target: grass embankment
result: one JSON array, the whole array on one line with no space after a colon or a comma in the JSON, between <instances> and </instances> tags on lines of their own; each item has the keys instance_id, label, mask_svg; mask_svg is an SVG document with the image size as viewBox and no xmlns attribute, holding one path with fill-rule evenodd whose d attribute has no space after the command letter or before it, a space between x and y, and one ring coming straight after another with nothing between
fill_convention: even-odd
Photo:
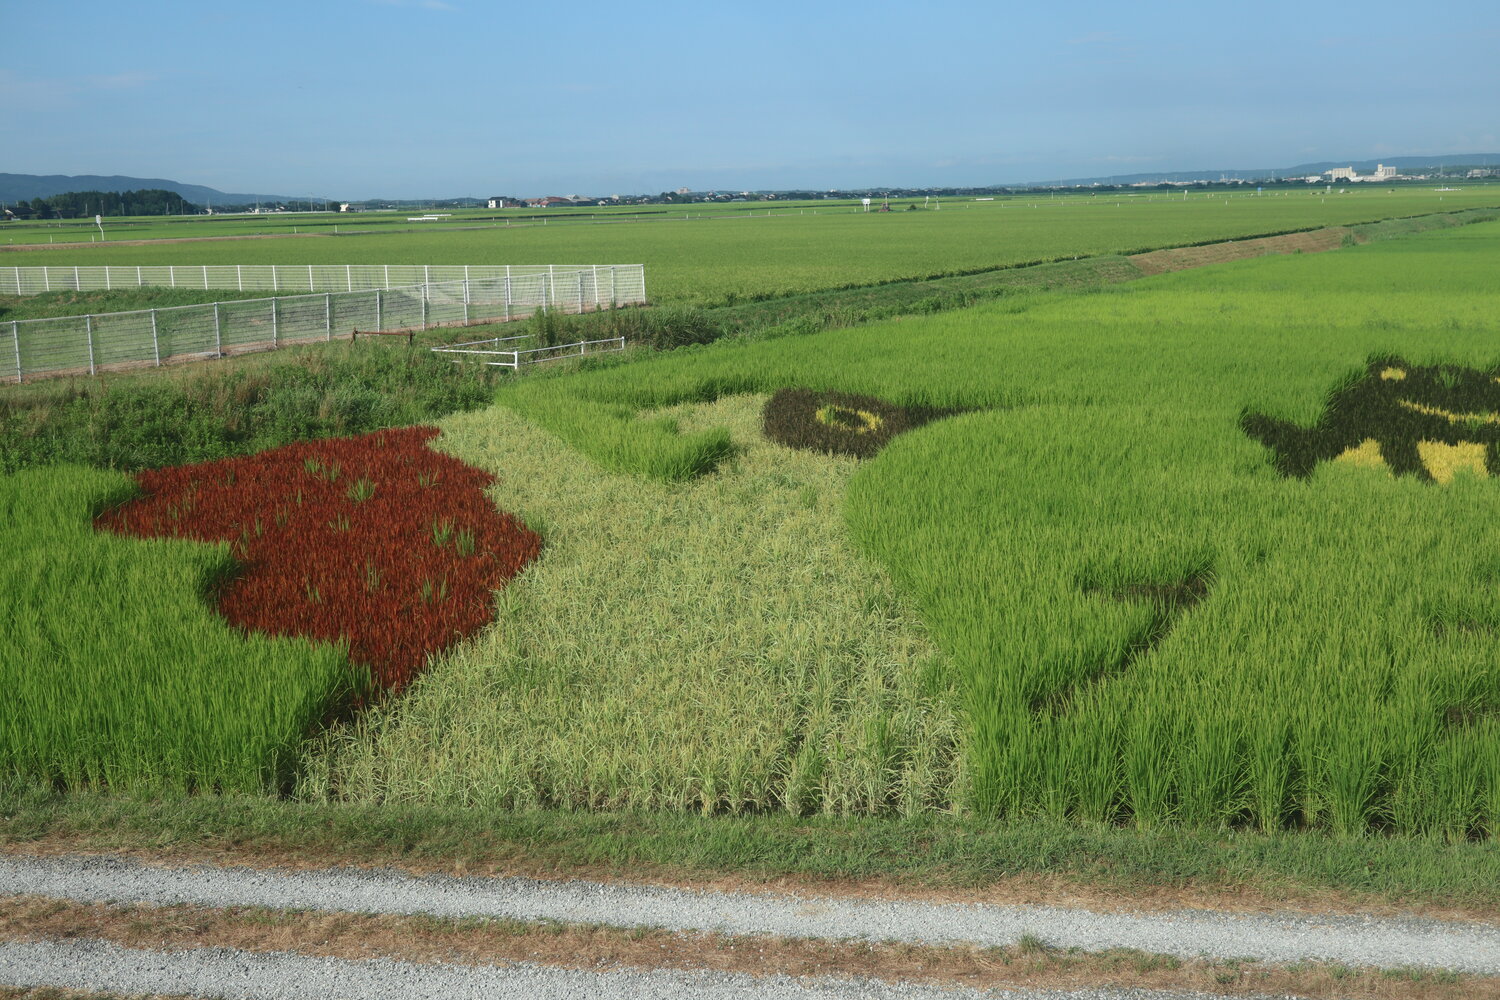
<instances>
[{"instance_id":1,"label":"grass embankment","mask_svg":"<svg viewBox=\"0 0 1500 1000\"><path fill-rule=\"evenodd\" d=\"M484 367L453 365L423 349L407 350L404 344L368 342L288 349L256 358L257 363L106 378L69 380L6 388L0 395L0 472L65 461L128 471L247 454L292 442L418 423L457 410L486 404L492 396L493 378Z\"/></svg>"},{"instance_id":2,"label":"grass embankment","mask_svg":"<svg viewBox=\"0 0 1500 1000\"><path fill-rule=\"evenodd\" d=\"M1500 817L1500 679L1491 662L1493 547L1500 497L1487 484L1460 479L1447 489L1325 465L1306 483L1277 476L1264 449L1238 428L1245 408L1310 424L1328 392L1378 352L1485 367L1493 362L1488 276L1500 251L1500 234L1487 225L1319 257L1282 258L1147 281L1101 294L1008 302L932 319L753 344L721 345L570 379L532 380L504 388L500 401L544 425L609 469L687 479L724 461L723 436L633 416L636 411L786 385L869 394L904 405L981 410L902 435L852 481L846 516L857 540L888 567L956 666L969 780L957 805L989 815L1045 814L1139 825L1314 827L1349 834L1375 829L1461 838L1495 832Z\"/></svg>"},{"instance_id":3,"label":"grass embankment","mask_svg":"<svg viewBox=\"0 0 1500 1000\"><path fill-rule=\"evenodd\" d=\"M701 817L672 811L510 810L388 802L317 804L246 795L155 797L86 791L66 793L0 784L0 844L21 852L130 852L169 863L209 862L300 867L357 864L402 867L418 872L620 878L733 886L749 883L832 892L936 893L997 902L1076 902L1106 909L1214 906L1230 909L1417 910L1431 915L1491 919L1500 911L1500 854L1490 844L1390 837L1334 838L1287 832L1154 830L1036 817L1005 820L932 814L908 818L796 817L780 814Z\"/></svg>"}]
</instances>

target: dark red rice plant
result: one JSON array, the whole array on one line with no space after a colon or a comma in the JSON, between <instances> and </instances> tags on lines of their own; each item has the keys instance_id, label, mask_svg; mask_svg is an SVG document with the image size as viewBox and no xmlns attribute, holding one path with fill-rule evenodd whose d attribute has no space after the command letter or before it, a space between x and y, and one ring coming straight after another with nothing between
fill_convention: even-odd
<instances>
[{"instance_id":1,"label":"dark red rice plant","mask_svg":"<svg viewBox=\"0 0 1500 1000\"><path fill-rule=\"evenodd\" d=\"M347 644L351 660L369 666L374 684L398 692L420 671L429 655L444 650L490 621L494 613L493 594L540 552L540 539L513 516L497 511L484 492L494 477L425 446L439 432L430 427L409 427L354 437L297 443L253 455L141 472L137 476L144 496L99 515L96 526L123 534L229 542L243 570L216 591L220 610L229 621L245 629Z\"/></svg>"}]
</instances>

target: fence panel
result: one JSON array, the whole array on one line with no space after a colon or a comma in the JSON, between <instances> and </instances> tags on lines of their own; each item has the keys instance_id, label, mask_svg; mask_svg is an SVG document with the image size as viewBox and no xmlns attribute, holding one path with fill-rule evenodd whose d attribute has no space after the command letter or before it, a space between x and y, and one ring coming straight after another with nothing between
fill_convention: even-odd
<instances>
[{"instance_id":1,"label":"fence panel","mask_svg":"<svg viewBox=\"0 0 1500 1000\"><path fill-rule=\"evenodd\" d=\"M640 265L423 265L419 264L327 265L214 264L210 265L139 265L20 267L0 267L0 293L24 295L63 290L82 291L154 287L295 293L338 292L383 289L466 280L486 280L548 275L557 303L579 302L579 272L585 272L582 297L586 305L593 302L596 288L607 287L611 293L622 275L642 276ZM643 278L633 287L621 283L619 302L644 301ZM603 304L607 296L600 294L598 304Z\"/></svg>"},{"instance_id":2,"label":"fence panel","mask_svg":"<svg viewBox=\"0 0 1500 1000\"><path fill-rule=\"evenodd\" d=\"M392 265L391 277L431 274L434 278L469 272L470 278L388 287L370 284L386 277L385 265L311 265L277 270L268 265L146 266L125 268L0 268L0 289L40 285L54 288L126 287L162 283L193 289L232 280L235 287L250 290L285 281L297 294L85 316L10 321L0 331L8 342L0 368L16 381L48 374L91 374L103 369L130 367L274 348L290 343L331 339L354 331L391 331L525 318L543 308L570 312L644 302L644 277L641 265L606 265L569 268L554 266ZM331 286L339 289L308 294L305 289Z\"/></svg>"}]
</instances>

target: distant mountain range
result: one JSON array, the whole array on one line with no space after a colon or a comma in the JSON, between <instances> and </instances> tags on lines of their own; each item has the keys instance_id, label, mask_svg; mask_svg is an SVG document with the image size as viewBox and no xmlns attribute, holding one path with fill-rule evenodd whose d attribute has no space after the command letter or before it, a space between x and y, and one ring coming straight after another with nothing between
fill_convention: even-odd
<instances>
[{"instance_id":1,"label":"distant mountain range","mask_svg":"<svg viewBox=\"0 0 1500 1000\"><path fill-rule=\"evenodd\" d=\"M1308 176L1340 167L1351 167L1358 173L1372 173L1380 163L1403 172L1422 172L1422 168L1452 167L1458 165L1469 167L1500 167L1500 153L1473 153L1442 156L1400 156L1359 161L1344 160L1302 164L1283 168L1237 169L1197 171L1156 172L1036 181L1014 186L1085 186L1093 184L1126 185L1136 183L1167 182L1216 181L1220 179L1243 180Z\"/></svg>"},{"instance_id":2,"label":"distant mountain range","mask_svg":"<svg viewBox=\"0 0 1500 1000\"><path fill-rule=\"evenodd\" d=\"M1302 164L1283 168L1240 169L1156 172L1033 181L1025 184L992 185L998 187L1088 186L1096 184L1127 185L1136 183L1241 180L1310 176L1338 167L1351 167L1361 173L1373 172L1379 162L1403 172L1417 172L1436 167L1500 167L1500 153L1475 153L1441 156L1401 156L1359 161L1344 160ZM226 193L210 187L183 183L163 178L144 178L115 175L40 175L0 173L0 203L12 203L80 191L122 192L131 190L160 189L175 192L193 204L218 206L299 201L324 201L322 196L243 193Z\"/></svg>"},{"instance_id":3,"label":"distant mountain range","mask_svg":"<svg viewBox=\"0 0 1500 1000\"><path fill-rule=\"evenodd\" d=\"M10 203L72 192L91 191L114 192L157 189L175 192L191 203L202 205L252 204L258 202L284 202L294 200L323 200L303 195L293 197L284 195L227 193L206 186L187 184L161 178L142 178L125 176L77 175L40 175L0 173L0 202Z\"/></svg>"}]
</instances>

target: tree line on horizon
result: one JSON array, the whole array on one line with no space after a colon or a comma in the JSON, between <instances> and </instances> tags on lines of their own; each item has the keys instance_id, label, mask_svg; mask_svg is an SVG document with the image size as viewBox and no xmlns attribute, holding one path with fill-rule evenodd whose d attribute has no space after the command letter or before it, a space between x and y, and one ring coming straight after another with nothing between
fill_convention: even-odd
<instances>
[{"instance_id":1,"label":"tree line on horizon","mask_svg":"<svg viewBox=\"0 0 1500 1000\"><path fill-rule=\"evenodd\" d=\"M145 189L121 192L86 191L63 193L44 198L34 198L29 201L22 200L6 208L14 217L36 219L66 219L89 218L95 215L111 217L197 214L203 211L202 207L188 201L175 192L162 189Z\"/></svg>"}]
</instances>

